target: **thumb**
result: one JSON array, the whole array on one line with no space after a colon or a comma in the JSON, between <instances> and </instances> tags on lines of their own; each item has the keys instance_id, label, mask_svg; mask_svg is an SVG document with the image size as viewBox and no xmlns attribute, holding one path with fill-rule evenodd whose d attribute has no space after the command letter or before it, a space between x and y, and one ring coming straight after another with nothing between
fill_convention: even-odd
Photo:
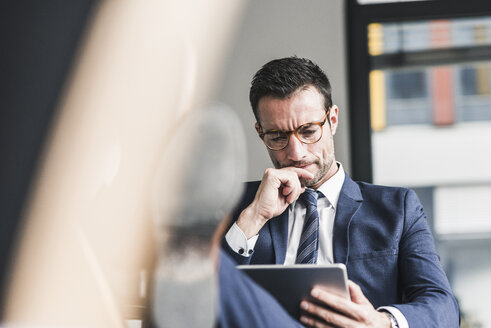
<instances>
[{"instance_id":1,"label":"thumb","mask_svg":"<svg viewBox=\"0 0 491 328\"><path fill-rule=\"evenodd\" d=\"M357 284L350 280L348 282L348 286L352 302L359 304L371 304L367 298L366 298L361 289Z\"/></svg>"}]
</instances>

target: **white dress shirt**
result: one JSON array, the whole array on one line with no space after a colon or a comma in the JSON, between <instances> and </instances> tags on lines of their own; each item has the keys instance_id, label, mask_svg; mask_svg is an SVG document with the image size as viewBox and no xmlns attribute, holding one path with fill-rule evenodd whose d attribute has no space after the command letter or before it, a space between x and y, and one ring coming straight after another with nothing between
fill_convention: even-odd
<instances>
[{"instance_id":1,"label":"white dress shirt","mask_svg":"<svg viewBox=\"0 0 491 328\"><path fill-rule=\"evenodd\" d=\"M338 201L345 177L345 173L342 164L337 161L338 170L332 177L325 182L317 189L323 196L318 198L317 203L317 207L319 215L319 244L317 264L327 264L334 263L333 252L333 232L334 222ZM288 233L287 250L284 265L290 265L295 264L296 257L300 239L306 214L306 206L300 201L294 201L288 208L289 213L288 218ZM227 233L225 238L229 246L237 253L247 257L251 255L259 235L256 235L248 239L235 222ZM399 328L409 328L408 324L403 314L395 307L386 306L378 309L390 312L395 318Z\"/></svg>"},{"instance_id":2,"label":"white dress shirt","mask_svg":"<svg viewBox=\"0 0 491 328\"><path fill-rule=\"evenodd\" d=\"M335 175L328 180L317 189L323 197L319 196L317 203L317 208L319 216L319 247L318 251L317 264L327 264L334 263L333 250L333 231L334 221L338 199L345 177L345 172L340 164L338 170ZM284 264L287 265L295 264L297 253L306 215L306 205L301 201L296 201L289 206L288 237L286 258Z\"/></svg>"}]
</instances>

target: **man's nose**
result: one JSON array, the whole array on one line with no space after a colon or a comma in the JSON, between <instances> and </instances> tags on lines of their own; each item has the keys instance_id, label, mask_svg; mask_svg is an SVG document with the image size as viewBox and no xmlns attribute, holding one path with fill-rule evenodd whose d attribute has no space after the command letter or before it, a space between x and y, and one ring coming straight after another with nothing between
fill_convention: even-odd
<instances>
[{"instance_id":1,"label":"man's nose","mask_svg":"<svg viewBox=\"0 0 491 328\"><path fill-rule=\"evenodd\" d=\"M291 133L289 137L289 142L285 150L287 152L287 156L289 160L295 161L299 161L303 158L305 153L304 144L296 137L294 133Z\"/></svg>"}]
</instances>

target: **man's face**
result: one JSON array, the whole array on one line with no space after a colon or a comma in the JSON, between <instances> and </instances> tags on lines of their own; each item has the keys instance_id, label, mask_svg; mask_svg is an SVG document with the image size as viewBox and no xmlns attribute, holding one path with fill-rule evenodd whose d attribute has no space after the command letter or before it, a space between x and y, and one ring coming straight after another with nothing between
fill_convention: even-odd
<instances>
[{"instance_id":1,"label":"man's face","mask_svg":"<svg viewBox=\"0 0 491 328\"><path fill-rule=\"evenodd\" d=\"M330 122L324 123L322 138L315 144L304 144L292 133L289 138L289 142L285 149L273 151L268 148L269 155L276 169L287 167L299 167L309 171L315 176L312 180L301 181L303 185L316 189L323 183L336 173L337 169L335 162L333 136L336 132L338 108L333 105L330 112ZM266 96L260 99L258 105L258 115L261 122L255 123L257 132L273 130L291 131L303 124L314 122L321 122L325 116L324 97L312 86L298 90L289 97L282 99Z\"/></svg>"}]
</instances>

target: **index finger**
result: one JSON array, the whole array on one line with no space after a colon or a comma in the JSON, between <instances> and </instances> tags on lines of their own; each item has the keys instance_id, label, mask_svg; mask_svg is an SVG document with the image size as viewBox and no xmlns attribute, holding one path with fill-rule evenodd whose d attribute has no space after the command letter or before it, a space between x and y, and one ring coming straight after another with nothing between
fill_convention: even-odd
<instances>
[{"instance_id":1,"label":"index finger","mask_svg":"<svg viewBox=\"0 0 491 328\"><path fill-rule=\"evenodd\" d=\"M283 168L289 170L290 170L296 173L299 178L308 179L312 179L314 178L314 174L310 172L305 169L300 168L291 166L293 167L289 167Z\"/></svg>"}]
</instances>

